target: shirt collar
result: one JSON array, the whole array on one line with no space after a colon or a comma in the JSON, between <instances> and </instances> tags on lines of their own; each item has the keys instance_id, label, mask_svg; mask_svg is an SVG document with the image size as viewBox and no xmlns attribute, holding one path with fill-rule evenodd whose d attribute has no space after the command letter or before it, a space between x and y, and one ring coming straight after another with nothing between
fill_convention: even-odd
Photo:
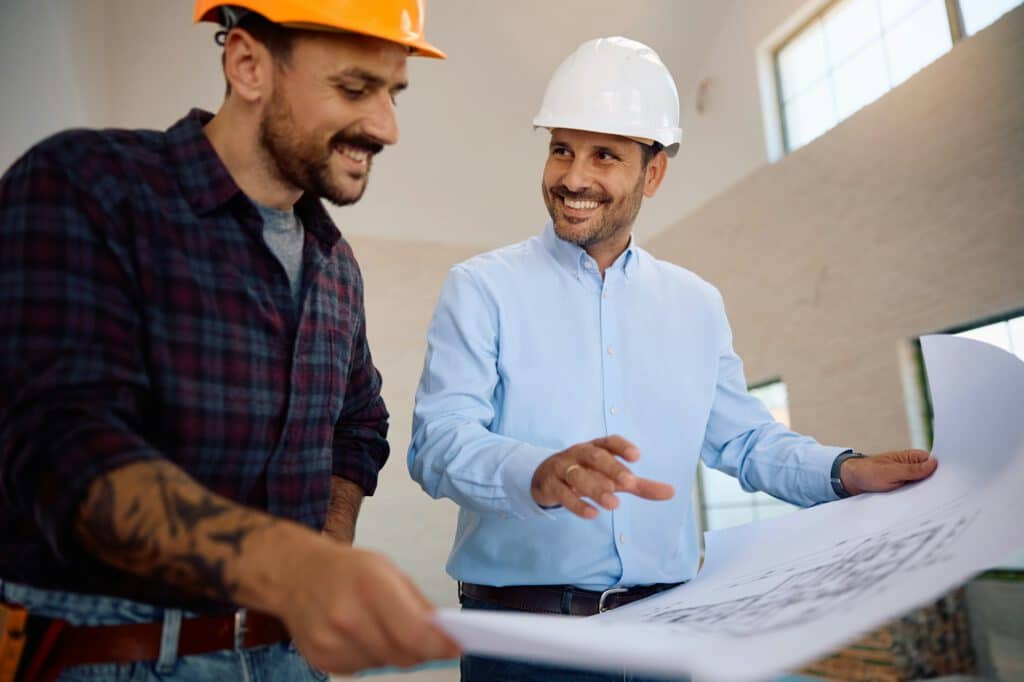
<instances>
[{"instance_id":1,"label":"shirt collar","mask_svg":"<svg viewBox=\"0 0 1024 682\"><path fill-rule=\"evenodd\" d=\"M245 197L204 132L204 127L213 117L212 113L196 108L191 111L167 130L169 153L175 165L179 184L186 199L200 215L209 213L227 204L238 195ZM295 211L305 227L329 250L342 236L317 197L305 193L295 205Z\"/></svg>"},{"instance_id":2,"label":"shirt collar","mask_svg":"<svg viewBox=\"0 0 1024 682\"><path fill-rule=\"evenodd\" d=\"M578 278L591 267L586 264L594 262L583 248L562 239L554 231L553 222L549 220L545 227L541 236L542 242L559 264ZM609 270L621 269L627 279L635 268L638 257L637 248L635 244L635 236L631 234L628 245L611 266Z\"/></svg>"}]
</instances>

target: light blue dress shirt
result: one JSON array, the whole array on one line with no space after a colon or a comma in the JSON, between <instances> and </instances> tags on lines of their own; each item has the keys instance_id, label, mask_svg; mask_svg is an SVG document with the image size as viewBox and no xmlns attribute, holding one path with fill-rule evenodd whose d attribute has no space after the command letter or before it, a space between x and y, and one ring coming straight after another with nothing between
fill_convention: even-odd
<instances>
[{"instance_id":1,"label":"light blue dress shirt","mask_svg":"<svg viewBox=\"0 0 1024 682\"><path fill-rule=\"evenodd\" d=\"M586 251L556 237L550 222L539 237L475 257L451 268L430 326L425 364L417 395L408 464L411 474L431 496L452 498L462 509L447 572L457 580L490 585L570 584L589 589L689 580L697 573L699 545L691 498L698 455L710 466L737 477L745 490L762 490L802 507L836 499L829 480L831 463L845 448L825 447L776 423L758 400L749 395L719 292L692 272L656 259L632 242L604 275ZM563 509L543 510L531 498L530 485L535 469L545 458L574 444L617 433L636 443L642 458L630 466L637 475L673 484L677 495L669 501L649 501L620 493L621 506L587 521Z\"/></svg>"}]
</instances>

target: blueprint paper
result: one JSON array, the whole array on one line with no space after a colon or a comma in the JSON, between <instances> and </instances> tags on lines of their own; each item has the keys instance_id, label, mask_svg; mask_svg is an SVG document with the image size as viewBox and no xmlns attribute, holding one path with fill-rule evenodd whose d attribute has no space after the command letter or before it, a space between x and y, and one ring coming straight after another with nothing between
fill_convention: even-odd
<instances>
[{"instance_id":1,"label":"blueprint paper","mask_svg":"<svg viewBox=\"0 0 1024 682\"><path fill-rule=\"evenodd\" d=\"M1024 547L1024 392L1024 362L989 344L948 336L931 336L921 339L934 407L934 454L940 465L933 477L891 493L861 495L776 518L706 534L706 559L698 576L690 583L622 608L589 618L491 612L442 610L438 621L471 653L583 667L712 680L764 679L798 667L907 611L934 600L981 571L998 564Z\"/></svg>"}]
</instances>

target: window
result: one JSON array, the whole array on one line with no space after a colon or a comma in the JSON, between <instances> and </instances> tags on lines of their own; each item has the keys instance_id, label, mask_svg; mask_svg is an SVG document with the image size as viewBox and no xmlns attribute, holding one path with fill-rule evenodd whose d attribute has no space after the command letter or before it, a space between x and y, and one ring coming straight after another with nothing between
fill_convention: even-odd
<instances>
[{"instance_id":1,"label":"window","mask_svg":"<svg viewBox=\"0 0 1024 682\"><path fill-rule=\"evenodd\" d=\"M1017 356L1024 362L1024 314L1015 317L971 328L955 334L960 337L967 338L991 344Z\"/></svg>"},{"instance_id":2,"label":"window","mask_svg":"<svg viewBox=\"0 0 1024 682\"><path fill-rule=\"evenodd\" d=\"M761 492L751 493L744 492L735 478L706 466L700 462L698 476L700 483L701 512L704 530L713 530L741 524L754 520L768 518L785 514L796 507ZM750 393L762 401L776 420L789 427L788 397L785 383L776 380L750 388Z\"/></svg>"},{"instance_id":3,"label":"window","mask_svg":"<svg viewBox=\"0 0 1024 682\"><path fill-rule=\"evenodd\" d=\"M803 146L908 78L950 50L954 42L985 27L1024 0L842 0L831 2L778 48L774 55L784 146L787 152Z\"/></svg>"},{"instance_id":4,"label":"window","mask_svg":"<svg viewBox=\"0 0 1024 682\"><path fill-rule=\"evenodd\" d=\"M991 24L1016 6L1021 4L1022 0L959 0L959 7L962 17L965 35L971 35Z\"/></svg>"}]
</instances>

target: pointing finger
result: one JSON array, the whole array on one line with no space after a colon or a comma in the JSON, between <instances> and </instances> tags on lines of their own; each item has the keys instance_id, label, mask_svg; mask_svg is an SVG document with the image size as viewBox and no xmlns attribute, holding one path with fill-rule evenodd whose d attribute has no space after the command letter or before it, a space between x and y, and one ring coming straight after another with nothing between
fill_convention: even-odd
<instances>
[{"instance_id":1,"label":"pointing finger","mask_svg":"<svg viewBox=\"0 0 1024 682\"><path fill-rule=\"evenodd\" d=\"M666 500L671 499L674 495L675 491L672 485L650 479L633 476L629 486L622 489L644 499L653 500Z\"/></svg>"}]
</instances>

